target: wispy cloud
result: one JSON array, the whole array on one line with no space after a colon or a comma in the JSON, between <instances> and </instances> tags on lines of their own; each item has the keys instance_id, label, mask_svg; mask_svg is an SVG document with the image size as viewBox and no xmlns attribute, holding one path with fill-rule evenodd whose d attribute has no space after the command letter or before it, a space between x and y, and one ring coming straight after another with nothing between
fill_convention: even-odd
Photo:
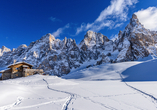
<instances>
[{"instance_id":1,"label":"wispy cloud","mask_svg":"<svg viewBox=\"0 0 157 110\"><path fill-rule=\"evenodd\" d=\"M64 30L70 27L70 24L68 24L63 27L56 30L58 31L56 31L51 34L55 37L60 37L61 34L63 34Z\"/></svg>"},{"instance_id":2,"label":"wispy cloud","mask_svg":"<svg viewBox=\"0 0 157 110\"><path fill-rule=\"evenodd\" d=\"M121 19L123 21L125 21L127 17L128 11L129 8L127 7L134 5L132 4L136 4L137 2L137 0L112 0L111 3L111 5L109 6L101 12L99 16L96 20L96 22L100 22L106 19L106 18L113 17L113 18L115 17Z\"/></svg>"},{"instance_id":3,"label":"wispy cloud","mask_svg":"<svg viewBox=\"0 0 157 110\"><path fill-rule=\"evenodd\" d=\"M114 28L120 27L125 23L119 23L117 24L116 24Z\"/></svg>"},{"instance_id":4,"label":"wispy cloud","mask_svg":"<svg viewBox=\"0 0 157 110\"><path fill-rule=\"evenodd\" d=\"M61 21L61 20L51 16L49 19L53 22L59 21L60 23Z\"/></svg>"},{"instance_id":5,"label":"wispy cloud","mask_svg":"<svg viewBox=\"0 0 157 110\"><path fill-rule=\"evenodd\" d=\"M108 27L112 29L112 28L116 28L122 25L122 24L118 22L126 21L127 19L128 11L130 6L132 6L138 2L138 0L111 0L111 5L110 5L102 11L96 20L92 23L86 23L88 24L83 23L80 27L77 28L76 34L77 36L80 32L90 30L96 31L100 31L102 29L106 27Z\"/></svg>"},{"instance_id":6,"label":"wispy cloud","mask_svg":"<svg viewBox=\"0 0 157 110\"><path fill-rule=\"evenodd\" d=\"M85 23L82 23L80 27L77 28L76 35L77 35L84 30L86 30L86 26L87 27Z\"/></svg>"},{"instance_id":7,"label":"wispy cloud","mask_svg":"<svg viewBox=\"0 0 157 110\"><path fill-rule=\"evenodd\" d=\"M134 14L138 15L137 16L139 20L144 26L145 28L155 31L157 31L157 7L148 7L150 8L140 10Z\"/></svg>"}]
</instances>

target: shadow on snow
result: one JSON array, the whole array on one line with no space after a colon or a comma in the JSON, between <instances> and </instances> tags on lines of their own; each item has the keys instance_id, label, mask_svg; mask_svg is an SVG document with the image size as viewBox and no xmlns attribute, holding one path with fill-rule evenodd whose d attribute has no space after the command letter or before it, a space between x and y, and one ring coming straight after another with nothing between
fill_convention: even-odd
<instances>
[{"instance_id":1,"label":"shadow on snow","mask_svg":"<svg viewBox=\"0 0 157 110\"><path fill-rule=\"evenodd\" d=\"M122 81L157 81L157 59L153 60L151 60L135 65L127 69L121 73L124 77L125 76Z\"/></svg>"}]
</instances>

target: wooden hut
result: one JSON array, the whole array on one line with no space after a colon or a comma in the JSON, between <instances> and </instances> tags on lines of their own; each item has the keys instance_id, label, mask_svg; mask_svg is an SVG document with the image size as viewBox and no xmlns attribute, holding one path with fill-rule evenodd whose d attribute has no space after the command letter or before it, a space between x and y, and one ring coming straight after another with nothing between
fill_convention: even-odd
<instances>
[{"instance_id":1,"label":"wooden hut","mask_svg":"<svg viewBox=\"0 0 157 110\"><path fill-rule=\"evenodd\" d=\"M0 71L1 76L1 80L6 79L11 79L11 69L8 69Z\"/></svg>"},{"instance_id":2,"label":"wooden hut","mask_svg":"<svg viewBox=\"0 0 157 110\"><path fill-rule=\"evenodd\" d=\"M15 78L20 77L25 77L36 74L37 73L42 74L43 72L43 70L41 69L32 69L33 65L29 64L25 62L17 62L19 63L15 63L11 65L9 65L7 70L0 71L1 75L2 73L1 78L2 80Z\"/></svg>"}]
</instances>

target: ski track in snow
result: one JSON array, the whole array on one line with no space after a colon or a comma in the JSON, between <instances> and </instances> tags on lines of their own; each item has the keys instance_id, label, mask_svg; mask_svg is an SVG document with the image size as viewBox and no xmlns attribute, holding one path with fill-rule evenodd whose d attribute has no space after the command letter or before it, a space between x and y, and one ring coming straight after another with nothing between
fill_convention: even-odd
<instances>
[{"instance_id":1,"label":"ski track in snow","mask_svg":"<svg viewBox=\"0 0 157 110\"><path fill-rule=\"evenodd\" d=\"M49 87L49 83L44 79L42 80L47 84L47 88L50 90L63 93L70 95L65 102L62 107L62 110L68 110L68 107L70 103L71 103L74 98L76 99L77 97L82 98L95 104L97 104L107 109L112 110L119 110L117 109L112 107L99 102L97 102L93 100L88 97L83 97L77 94L72 93L65 91L53 89ZM74 110L74 108L71 108L71 110Z\"/></svg>"},{"instance_id":2,"label":"ski track in snow","mask_svg":"<svg viewBox=\"0 0 157 110\"><path fill-rule=\"evenodd\" d=\"M125 85L134 90L146 96L151 98L153 103L154 103L156 107L157 109L157 98L152 95L145 92L130 85L125 81L124 80ZM120 76L123 81L123 77L119 71L116 71ZM146 98L146 97L145 96L145 98Z\"/></svg>"},{"instance_id":3,"label":"ski track in snow","mask_svg":"<svg viewBox=\"0 0 157 110\"><path fill-rule=\"evenodd\" d=\"M17 106L22 102L23 98L24 97L18 97L16 101L17 102L15 102L12 104L6 106L0 107L0 110L7 110L11 109L16 106Z\"/></svg>"},{"instance_id":4,"label":"ski track in snow","mask_svg":"<svg viewBox=\"0 0 157 110\"><path fill-rule=\"evenodd\" d=\"M68 106L71 102L73 98L74 99L76 96L77 98L77 95L66 91L64 91L53 89L49 87L49 83L44 79L42 80L47 84L47 88L50 90L52 90L58 92L64 93L70 95L67 99L65 103L63 104L62 109L63 110L68 110ZM73 108L72 107L72 109L73 109Z\"/></svg>"},{"instance_id":5,"label":"ski track in snow","mask_svg":"<svg viewBox=\"0 0 157 110\"><path fill-rule=\"evenodd\" d=\"M90 99L89 97L83 97L83 98L92 102L93 103L98 104L108 109L113 110L118 110L118 109L108 106L105 105L105 104L98 102L95 101Z\"/></svg>"},{"instance_id":6,"label":"ski track in snow","mask_svg":"<svg viewBox=\"0 0 157 110\"><path fill-rule=\"evenodd\" d=\"M92 96L95 97L109 97L107 98L119 96L131 95L138 94L136 93L125 93L127 94L122 94L112 95L100 96L102 95L96 96Z\"/></svg>"},{"instance_id":7,"label":"ski track in snow","mask_svg":"<svg viewBox=\"0 0 157 110\"><path fill-rule=\"evenodd\" d=\"M122 94L110 95L105 95L107 96L100 95L90 91L91 90L88 90L84 88L80 87L80 89L82 89L93 94L93 96L92 97L80 96L79 94L68 92L69 91L59 90L51 88L50 87L51 84L48 83L47 79L43 79L42 77L42 79L46 84L47 89L57 92L63 93L68 95L70 96L66 97L63 99L52 101L45 102L38 104L34 105L30 105L21 107L17 107L22 101L25 98L19 97L18 97L16 101L12 104L0 107L0 110L18 109L28 109L34 107L50 104L53 104L55 102L61 102L65 101L61 108L61 110L72 110L76 109L72 107L70 108L69 106L74 103L73 100L77 98L81 98L92 103L93 104L94 104L104 107L105 110L107 109L112 110L119 110L116 108L112 107L112 105L110 106L102 102L97 101L92 99L92 98L97 97L108 98L114 101L119 103L120 105L123 104L127 105L131 107L133 107L140 110L144 110L143 109L137 106L121 101L115 99L112 97L127 95L139 94L143 96L143 97L147 99L155 105L155 106L157 110L157 98L154 96L133 86L129 84L125 81L123 81L124 85L125 85L135 91L137 92L131 93ZM123 79L123 75L122 77L121 71L115 71L116 73L120 75L121 79L122 81ZM42 95L36 94L40 96ZM35 93L32 91L31 91L31 92ZM42 96L43 98L45 97L43 96Z\"/></svg>"},{"instance_id":8,"label":"ski track in snow","mask_svg":"<svg viewBox=\"0 0 157 110\"><path fill-rule=\"evenodd\" d=\"M39 106L41 106L54 103L56 102L65 101L63 105L62 104L62 109L60 110L66 110L70 109L68 107L71 103L73 104L72 100L77 98L81 98L87 101L89 101L94 104L104 107L105 109L114 110L119 110L115 108L100 102L96 101L90 98L93 98L91 97L84 97L77 94L65 91L54 89L49 87L49 84L46 79L43 79L44 83L45 82L48 89L53 91L60 92L66 94L70 95L68 96L70 97L66 97L66 98L54 101L50 101L38 104L25 106L21 107L15 107L17 106L21 103L23 99L22 97L18 97L16 102L12 104L1 107L0 106L0 110L4 110L15 109L27 109ZM137 93L130 93L126 94L121 94L113 95L101 96L97 94L94 95L97 95L92 97L100 97L105 98L119 96L124 95L128 95L135 94ZM74 108L71 108L71 110L74 110ZM90 92L89 89L88 92ZM94 94L93 91L92 93Z\"/></svg>"},{"instance_id":9,"label":"ski track in snow","mask_svg":"<svg viewBox=\"0 0 157 110\"><path fill-rule=\"evenodd\" d=\"M131 107L133 107L140 110L146 110L144 109L143 109L137 106L133 105L130 104L122 101L117 100L110 98L112 100L119 103L122 103Z\"/></svg>"},{"instance_id":10,"label":"ski track in snow","mask_svg":"<svg viewBox=\"0 0 157 110\"><path fill-rule=\"evenodd\" d=\"M145 92L134 87L125 82L124 82L127 86L145 95L149 97L154 101L152 101L156 106L157 109L157 98L152 95Z\"/></svg>"},{"instance_id":11,"label":"ski track in snow","mask_svg":"<svg viewBox=\"0 0 157 110\"><path fill-rule=\"evenodd\" d=\"M15 108L11 108L14 109L26 109L40 106L49 104L57 102L60 102L65 100L67 99L59 99L61 100L51 101L42 103L34 105L26 106Z\"/></svg>"}]
</instances>

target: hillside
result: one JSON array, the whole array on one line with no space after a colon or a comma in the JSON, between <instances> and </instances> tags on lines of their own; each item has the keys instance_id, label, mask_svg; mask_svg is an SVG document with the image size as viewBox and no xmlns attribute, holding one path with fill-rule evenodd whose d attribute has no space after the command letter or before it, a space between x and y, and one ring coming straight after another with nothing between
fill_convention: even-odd
<instances>
[{"instance_id":1,"label":"hillside","mask_svg":"<svg viewBox=\"0 0 157 110\"><path fill-rule=\"evenodd\" d=\"M46 75L47 74L61 76L69 73L76 69L84 66L84 68L89 67L95 65L99 65L103 63L112 63L130 61L136 61L138 60L149 56L151 59L156 57L157 51L156 44L157 46L157 32L151 31L145 28L144 27L140 22L135 14L133 14L129 24L128 24L124 30L119 32L118 37L115 41L113 41L107 38L108 37L101 34L102 33L97 33L92 31L88 31L84 37L84 39L77 45L74 39L67 39L66 37L62 40L56 39L53 35L49 34L48 34L44 36L40 39L34 42L31 42L29 46L24 45L20 45L18 48L14 49L11 50L4 46L0 49L0 67L5 67L10 64L11 64L15 61L24 61L33 65L34 65L34 68L39 68L44 69Z\"/></svg>"}]
</instances>

